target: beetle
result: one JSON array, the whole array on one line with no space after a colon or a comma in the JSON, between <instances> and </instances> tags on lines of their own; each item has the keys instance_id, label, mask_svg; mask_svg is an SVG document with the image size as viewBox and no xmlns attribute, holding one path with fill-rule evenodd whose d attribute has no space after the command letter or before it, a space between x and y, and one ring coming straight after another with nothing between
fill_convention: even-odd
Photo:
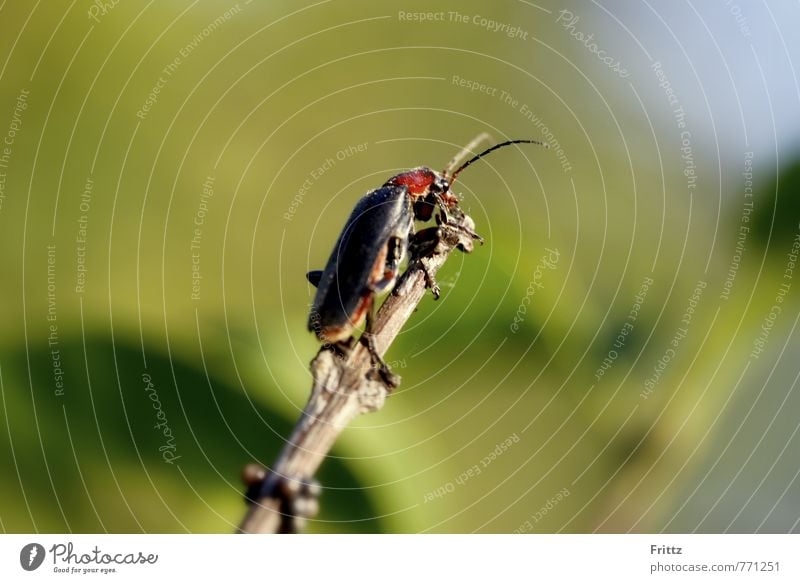
<instances>
[{"instance_id":1,"label":"beetle","mask_svg":"<svg viewBox=\"0 0 800 583\"><path fill-rule=\"evenodd\" d=\"M413 239L416 249L430 249L436 228L427 229L415 234L414 221L430 221L437 207L440 211L435 220L461 230L473 239L483 241L474 231L474 223L459 209L459 198L450 191L459 173L471 164L494 150L514 144L525 143L543 145L539 141L524 139L510 140L494 145L460 164L482 142L489 138L488 134L481 134L459 153L441 173L424 166L414 168L391 177L380 187L368 193L358 201L336 242L324 270L315 270L307 273L307 280L317 288L308 321L308 328L325 344L342 344L351 339L355 330L366 322L365 335L371 356L380 369L385 379L392 379L388 369L371 343L371 317L376 295L391 290L396 282L401 264ZM436 298L440 295L437 285L426 271L426 281Z\"/></svg>"}]
</instances>

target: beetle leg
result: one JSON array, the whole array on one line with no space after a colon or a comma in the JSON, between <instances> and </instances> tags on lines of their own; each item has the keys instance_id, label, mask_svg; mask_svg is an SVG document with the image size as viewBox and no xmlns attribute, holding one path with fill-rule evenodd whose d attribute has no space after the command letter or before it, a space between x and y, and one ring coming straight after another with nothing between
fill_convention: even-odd
<instances>
[{"instance_id":1,"label":"beetle leg","mask_svg":"<svg viewBox=\"0 0 800 583\"><path fill-rule=\"evenodd\" d=\"M438 245L440 240L440 231L438 227L429 227L418 232L412 237L409 248L413 259L417 260L422 269L425 279L426 287L430 288L435 299L439 299L441 291L435 279L428 269L424 262L419 261L422 257L427 257L435 254Z\"/></svg>"},{"instance_id":2,"label":"beetle leg","mask_svg":"<svg viewBox=\"0 0 800 583\"><path fill-rule=\"evenodd\" d=\"M396 280L400 265L404 255L406 246L405 241L399 237L392 237L387 244L387 252L382 266L383 270L376 280L371 282L368 287L373 293L378 294L382 293L392 287Z\"/></svg>"},{"instance_id":3,"label":"beetle leg","mask_svg":"<svg viewBox=\"0 0 800 583\"><path fill-rule=\"evenodd\" d=\"M429 227L419 231L411 238L409 247L411 255L413 259L433 255L440 240L439 227Z\"/></svg>"},{"instance_id":4,"label":"beetle leg","mask_svg":"<svg viewBox=\"0 0 800 583\"><path fill-rule=\"evenodd\" d=\"M390 390L398 386L400 380L399 376L395 375L379 354L375 345L372 329L374 321L374 315L371 309L367 312L366 319L365 331L362 338L364 338L374 366L384 383L388 386Z\"/></svg>"},{"instance_id":5,"label":"beetle leg","mask_svg":"<svg viewBox=\"0 0 800 583\"><path fill-rule=\"evenodd\" d=\"M426 264L420 261L420 263L425 279L426 286L430 289L433 295L435 300L439 299L441 294L441 290L438 284L426 265Z\"/></svg>"},{"instance_id":6,"label":"beetle leg","mask_svg":"<svg viewBox=\"0 0 800 583\"><path fill-rule=\"evenodd\" d=\"M386 270L396 274L399 270L400 264L404 257L407 245L407 238L395 237L390 237L387 247Z\"/></svg>"},{"instance_id":7,"label":"beetle leg","mask_svg":"<svg viewBox=\"0 0 800 583\"><path fill-rule=\"evenodd\" d=\"M450 214L449 216L447 203L439 196L436 197L438 208L439 206L440 211L440 215L436 215L437 224L442 224L442 222L447 223L451 222Z\"/></svg>"}]
</instances>

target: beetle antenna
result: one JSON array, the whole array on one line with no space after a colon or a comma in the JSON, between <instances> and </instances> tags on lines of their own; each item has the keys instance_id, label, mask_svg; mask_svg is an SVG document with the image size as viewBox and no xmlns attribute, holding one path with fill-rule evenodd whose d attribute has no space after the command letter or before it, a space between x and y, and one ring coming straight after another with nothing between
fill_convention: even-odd
<instances>
[{"instance_id":1,"label":"beetle antenna","mask_svg":"<svg viewBox=\"0 0 800 583\"><path fill-rule=\"evenodd\" d=\"M453 170L458 167L467 159L481 148L495 141L490 134L486 132L482 132L477 136L468 144L462 148L460 152L454 156L444 169L443 174L446 177L452 174Z\"/></svg>"},{"instance_id":2,"label":"beetle antenna","mask_svg":"<svg viewBox=\"0 0 800 583\"><path fill-rule=\"evenodd\" d=\"M481 158L493 151L505 146L522 143L527 143L539 145L544 147L548 147L541 142L536 140L520 139L516 140L511 140L497 144L489 148L465 162L453 172L449 180L450 186L454 183L456 178L459 173L471 164Z\"/></svg>"}]
</instances>

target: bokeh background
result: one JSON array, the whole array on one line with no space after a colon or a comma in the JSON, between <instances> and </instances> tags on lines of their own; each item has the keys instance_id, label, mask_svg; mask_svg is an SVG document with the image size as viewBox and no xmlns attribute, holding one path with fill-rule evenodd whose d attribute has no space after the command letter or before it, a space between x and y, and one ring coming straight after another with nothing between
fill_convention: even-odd
<instances>
[{"instance_id":1,"label":"bokeh background","mask_svg":"<svg viewBox=\"0 0 800 583\"><path fill-rule=\"evenodd\" d=\"M426 297L387 356L403 383L380 412L361 417L343 435L318 476L324 487L320 513L308 532L797 532L800 528L800 404L798 352L800 121L798 5L736 2L404 2L40 1L5 0L0 5L0 410L0 528L6 532L231 532L244 512L239 472L248 461L271 465L309 395L308 364L319 346L304 327L313 293L303 274L322 265L357 198L398 171L423 164L439 169L476 134L543 140L550 148L508 147L465 171L456 188L488 243L470 255L454 254L440 275L443 298Z\"/></svg>"}]
</instances>

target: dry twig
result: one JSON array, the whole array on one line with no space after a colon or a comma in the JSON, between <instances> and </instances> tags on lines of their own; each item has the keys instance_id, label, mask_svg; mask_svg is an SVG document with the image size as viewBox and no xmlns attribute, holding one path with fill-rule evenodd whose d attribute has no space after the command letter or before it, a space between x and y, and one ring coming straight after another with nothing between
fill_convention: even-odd
<instances>
[{"instance_id":1,"label":"dry twig","mask_svg":"<svg viewBox=\"0 0 800 583\"><path fill-rule=\"evenodd\" d=\"M296 532L302 528L304 517L315 515L316 509L313 476L343 430L357 415L380 409L391 390L374 366L366 346L361 341L347 354L342 354L335 346L323 346L311 363L313 384L310 398L283 451L269 472L246 471L245 483L249 483L248 510L239 527L241 533L263 533ZM384 355L425 294L426 289L455 247L467 252L472 250L473 242L467 231L446 224L438 227L438 241L433 253L421 258L412 258L409 267L378 312L373 325L374 345L380 355ZM464 215L459 223L472 227L472 220Z\"/></svg>"}]
</instances>

